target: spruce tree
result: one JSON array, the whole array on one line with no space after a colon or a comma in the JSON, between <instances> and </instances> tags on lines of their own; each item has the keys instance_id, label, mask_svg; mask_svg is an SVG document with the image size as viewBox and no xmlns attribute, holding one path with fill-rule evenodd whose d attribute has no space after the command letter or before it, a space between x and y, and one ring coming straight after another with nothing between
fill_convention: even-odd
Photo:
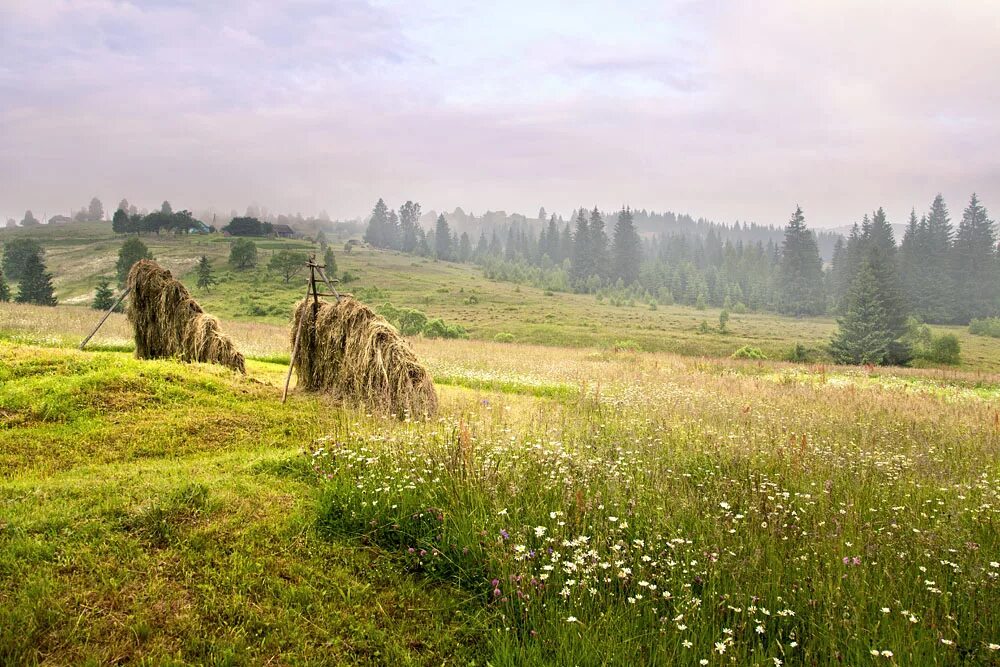
<instances>
[{"instance_id":1,"label":"spruce tree","mask_svg":"<svg viewBox=\"0 0 1000 667\"><path fill-rule=\"evenodd\" d=\"M620 211L614 230L613 245L614 278L622 280L626 286L633 284L638 280L641 260L641 241L635 227L632 211L627 207Z\"/></svg>"},{"instance_id":2,"label":"spruce tree","mask_svg":"<svg viewBox=\"0 0 1000 667\"><path fill-rule=\"evenodd\" d=\"M962 323L968 323L971 319L987 317L995 313L998 306L997 299L998 263L996 251L997 237L992 220L974 192L964 212L955 237L953 257L953 273L955 284L956 319Z\"/></svg>"},{"instance_id":3,"label":"spruce tree","mask_svg":"<svg viewBox=\"0 0 1000 667\"><path fill-rule=\"evenodd\" d=\"M207 291L217 282L214 276L213 269L207 256L201 255L197 268L197 286Z\"/></svg>"},{"instance_id":4,"label":"spruce tree","mask_svg":"<svg viewBox=\"0 0 1000 667\"><path fill-rule=\"evenodd\" d=\"M451 231L449 225L443 214L440 214L436 222L434 237L434 248L436 257L441 260L452 261L454 254Z\"/></svg>"},{"instance_id":5,"label":"spruce tree","mask_svg":"<svg viewBox=\"0 0 1000 667\"><path fill-rule=\"evenodd\" d=\"M589 224L591 259L590 257L591 273L588 278L596 275L602 284L607 282L611 274L611 257L608 238L605 229L605 224L599 210L595 207L591 212Z\"/></svg>"},{"instance_id":6,"label":"spruce tree","mask_svg":"<svg viewBox=\"0 0 1000 667\"><path fill-rule=\"evenodd\" d=\"M392 233L388 228L389 224L389 210L383 199L379 198L374 208L364 235L364 240L368 243L375 247L381 248L386 247L386 243Z\"/></svg>"},{"instance_id":7,"label":"spruce tree","mask_svg":"<svg viewBox=\"0 0 1000 667\"><path fill-rule=\"evenodd\" d=\"M907 331L908 312L900 278L894 234L883 209L879 208L874 214L868 226L862 228L863 254L863 261L867 262L874 274L881 305L887 317L888 327L894 341L902 337ZM895 364L903 364L909 361L910 355L908 348L903 344L894 342L890 347L888 363Z\"/></svg>"},{"instance_id":8,"label":"spruce tree","mask_svg":"<svg viewBox=\"0 0 1000 667\"><path fill-rule=\"evenodd\" d=\"M572 244L571 263L571 274L575 289L579 291L585 291L586 281L593 272L590 229L583 207L578 210Z\"/></svg>"},{"instance_id":9,"label":"spruce tree","mask_svg":"<svg viewBox=\"0 0 1000 667\"><path fill-rule=\"evenodd\" d=\"M938 194L933 201L925 223L918 224L917 247L918 265L914 267L914 276L917 293L917 298L913 304L917 315L928 322L948 322L954 318L955 296L955 286L951 263L954 232L950 221L947 207L942 196Z\"/></svg>"},{"instance_id":10,"label":"spruce tree","mask_svg":"<svg viewBox=\"0 0 1000 667\"><path fill-rule=\"evenodd\" d=\"M39 255L35 254L28 258L24 266L24 271L19 282L19 291L15 300L19 303L27 303L40 305L55 306L57 302L54 293L51 274L47 273L44 263Z\"/></svg>"},{"instance_id":11,"label":"spruce tree","mask_svg":"<svg viewBox=\"0 0 1000 667\"><path fill-rule=\"evenodd\" d=\"M119 285L124 285L125 281L132 266L138 261L142 259L153 259L153 256L146 245L137 237L130 237L122 244L116 264L116 274Z\"/></svg>"},{"instance_id":12,"label":"spruce tree","mask_svg":"<svg viewBox=\"0 0 1000 667\"><path fill-rule=\"evenodd\" d=\"M102 277L97 286L94 299L92 302L91 307L96 310L105 311L109 310L115 302L115 298L114 292L110 286L110 280ZM120 303L116 309L116 313L122 311Z\"/></svg>"},{"instance_id":13,"label":"spruce tree","mask_svg":"<svg viewBox=\"0 0 1000 667\"><path fill-rule=\"evenodd\" d=\"M327 247L326 251L325 251L323 260L324 268L324 273L331 278L337 276L337 265L334 253L332 247Z\"/></svg>"},{"instance_id":14,"label":"spruce tree","mask_svg":"<svg viewBox=\"0 0 1000 667\"><path fill-rule=\"evenodd\" d=\"M797 315L818 315L825 311L825 301L823 293L823 271L817 243L811 231L806 228L802 210L798 205L785 230L779 273L780 284L779 305L782 312Z\"/></svg>"},{"instance_id":15,"label":"spruce tree","mask_svg":"<svg viewBox=\"0 0 1000 667\"><path fill-rule=\"evenodd\" d=\"M831 343L831 351L836 361L842 364L872 364L881 365L887 363L890 346L894 338L890 328L888 315L881 301L877 276L870 262L865 262L853 280L845 301L845 314L838 321L839 329Z\"/></svg>"},{"instance_id":16,"label":"spruce tree","mask_svg":"<svg viewBox=\"0 0 1000 667\"><path fill-rule=\"evenodd\" d=\"M5 279L2 271L0 271L0 302L10 302L10 290L8 285Z\"/></svg>"}]
</instances>

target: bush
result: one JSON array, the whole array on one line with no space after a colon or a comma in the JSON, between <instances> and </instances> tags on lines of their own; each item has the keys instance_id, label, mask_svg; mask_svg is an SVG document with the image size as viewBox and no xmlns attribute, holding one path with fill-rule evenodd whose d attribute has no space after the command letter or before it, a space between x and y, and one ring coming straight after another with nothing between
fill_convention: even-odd
<instances>
[{"instance_id":1,"label":"bush","mask_svg":"<svg viewBox=\"0 0 1000 667\"><path fill-rule=\"evenodd\" d=\"M990 318L974 319L969 323L969 332L974 335L993 337L1000 338L1000 317L988 317Z\"/></svg>"},{"instance_id":2,"label":"bush","mask_svg":"<svg viewBox=\"0 0 1000 667\"><path fill-rule=\"evenodd\" d=\"M767 356L758 348L745 345L738 349L731 355L733 359L767 360Z\"/></svg>"},{"instance_id":3,"label":"bush","mask_svg":"<svg viewBox=\"0 0 1000 667\"><path fill-rule=\"evenodd\" d=\"M449 325L439 318L429 321L426 325L423 330L424 335L429 338L435 338L456 339L469 337L466 331L461 325Z\"/></svg>"},{"instance_id":4,"label":"bush","mask_svg":"<svg viewBox=\"0 0 1000 667\"><path fill-rule=\"evenodd\" d=\"M798 342L793 349L786 355L785 360L800 363L812 363L818 360L819 355L819 351L813 348L808 347Z\"/></svg>"},{"instance_id":5,"label":"bush","mask_svg":"<svg viewBox=\"0 0 1000 667\"><path fill-rule=\"evenodd\" d=\"M510 343L514 342L515 338L513 334L504 332L495 334L494 341L498 343Z\"/></svg>"},{"instance_id":6,"label":"bush","mask_svg":"<svg viewBox=\"0 0 1000 667\"><path fill-rule=\"evenodd\" d=\"M345 285L355 281L359 280L359 276L348 271L344 271L340 278L341 283Z\"/></svg>"},{"instance_id":7,"label":"bush","mask_svg":"<svg viewBox=\"0 0 1000 667\"><path fill-rule=\"evenodd\" d=\"M960 343L958 337L953 334L942 334L944 335L934 337L928 357L932 361L945 364L956 365L960 363L961 359Z\"/></svg>"}]
</instances>

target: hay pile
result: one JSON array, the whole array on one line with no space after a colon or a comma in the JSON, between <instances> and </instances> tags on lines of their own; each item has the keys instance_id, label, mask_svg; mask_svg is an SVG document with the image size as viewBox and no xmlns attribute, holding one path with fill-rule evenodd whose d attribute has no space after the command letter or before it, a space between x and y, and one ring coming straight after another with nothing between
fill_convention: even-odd
<instances>
[{"instance_id":1,"label":"hay pile","mask_svg":"<svg viewBox=\"0 0 1000 667\"><path fill-rule=\"evenodd\" d=\"M136 357L144 359L178 357L185 361L217 363L245 374L244 356L236 350L231 340L220 332L218 319L206 314L181 283L173 278L171 273L150 260L140 260L131 267L125 286L130 290L126 315L133 328L136 347Z\"/></svg>"},{"instance_id":2,"label":"hay pile","mask_svg":"<svg viewBox=\"0 0 1000 667\"><path fill-rule=\"evenodd\" d=\"M424 417L434 414L437 408L437 397L433 382L426 368L420 364L409 345L387 321L363 304L348 295L343 295L339 303L331 303L321 300L316 307L311 298L298 303L293 313L292 346L301 321L301 338L298 351L291 363L295 366L298 385L310 390L329 390L346 402L363 405L374 410L398 416Z\"/></svg>"}]
</instances>

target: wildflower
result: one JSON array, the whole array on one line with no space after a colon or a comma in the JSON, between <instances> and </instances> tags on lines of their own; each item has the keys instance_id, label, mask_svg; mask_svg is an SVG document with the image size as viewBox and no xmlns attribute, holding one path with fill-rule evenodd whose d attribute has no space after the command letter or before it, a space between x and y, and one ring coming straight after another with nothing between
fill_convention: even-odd
<instances>
[{"instance_id":1,"label":"wildflower","mask_svg":"<svg viewBox=\"0 0 1000 667\"><path fill-rule=\"evenodd\" d=\"M726 647L726 646L725 642L716 642L715 645L715 649L720 655L725 653Z\"/></svg>"},{"instance_id":2,"label":"wildflower","mask_svg":"<svg viewBox=\"0 0 1000 667\"><path fill-rule=\"evenodd\" d=\"M566 622L570 623L574 623L578 621L578 619L574 616L571 616L567 617Z\"/></svg>"},{"instance_id":3,"label":"wildflower","mask_svg":"<svg viewBox=\"0 0 1000 667\"><path fill-rule=\"evenodd\" d=\"M892 651L890 650L882 650L880 654L884 657L890 658L894 655Z\"/></svg>"},{"instance_id":4,"label":"wildflower","mask_svg":"<svg viewBox=\"0 0 1000 667\"><path fill-rule=\"evenodd\" d=\"M886 614L890 613L890 608L886 607L882 607L881 609L882 613Z\"/></svg>"},{"instance_id":5,"label":"wildflower","mask_svg":"<svg viewBox=\"0 0 1000 667\"><path fill-rule=\"evenodd\" d=\"M699 661L699 665L703 665L702 666L710 664L708 663L710 662L706 659L702 659Z\"/></svg>"},{"instance_id":6,"label":"wildflower","mask_svg":"<svg viewBox=\"0 0 1000 667\"><path fill-rule=\"evenodd\" d=\"M765 633L765 629L763 625L759 624L758 624L755 629L756 633L761 635Z\"/></svg>"},{"instance_id":7,"label":"wildflower","mask_svg":"<svg viewBox=\"0 0 1000 667\"><path fill-rule=\"evenodd\" d=\"M684 640L682 643L682 647L690 649L693 645L692 642L688 640Z\"/></svg>"},{"instance_id":8,"label":"wildflower","mask_svg":"<svg viewBox=\"0 0 1000 667\"><path fill-rule=\"evenodd\" d=\"M543 537L547 529L543 526L536 526L534 529L535 535L540 538Z\"/></svg>"},{"instance_id":9,"label":"wildflower","mask_svg":"<svg viewBox=\"0 0 1000 667\"><path fill-rule=\"evenodd\" d=\"M775 657L774 656L773 660L775 667L780 667L784 663L779 658Z\"/></svg>"},{"instance_id":10,"label":"wildflower","mask_svg":"<svg viewBox=\"0 0 1000 667\"><path fill-rule=\"evenodd\" d=\"M1000 650L1000 644L993 643L989 643L991 644L988 644L988 649L992 651L996 651Z\"/></svg>"},{"instance_id":11,"label":"wildflower","mask_svg":"<svg viewBox=\"0 0 1000 667\"><path fill-rule=\"evenodd\" d=\"M951 640L950 640L942 638L941 640L940 640L942 644L949 646L953 645L955 643Z\"/></svg>"}]
</instances>

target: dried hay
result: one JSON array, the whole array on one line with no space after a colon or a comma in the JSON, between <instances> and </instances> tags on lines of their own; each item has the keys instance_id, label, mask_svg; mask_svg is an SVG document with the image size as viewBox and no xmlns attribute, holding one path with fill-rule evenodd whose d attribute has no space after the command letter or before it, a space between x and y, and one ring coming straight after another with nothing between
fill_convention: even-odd
<instances>
[{"instance_id":1,"label":"dried hay","mask_svg":"<svg viewBox=\"0 0 1000 667\"><path fill-rule=\"evenodd\" d=\"M292 346L301 321L301 337L298 351L293 361L299 386L310 390L328 390L347 402L363 405L374 410L399 416L423 417L433 415L437 408L437 397L433 382L427 369L420 364L410 346L386 320L349 295L342 295L341 301L332 303L320 300L316 307L311 298L300 301L294 310L292 329Z\"/></svg>"},{"instance_id":2,"label":"dried hay","mask_svg":"<svg viewBox=\"0 0 1000 667\"><path fill-rule=\"evenodd\" d=\"M236 350L231 340L220 331L218 319L206 314L181 283L173 278L170 272L149 260L140 260L134 264L129 273L125 286L130 290L126 315L134 330L137 358L146 359L178 357L184 361L217 363L246 374L244 356Z\"/></svg>"}]
</instances>

